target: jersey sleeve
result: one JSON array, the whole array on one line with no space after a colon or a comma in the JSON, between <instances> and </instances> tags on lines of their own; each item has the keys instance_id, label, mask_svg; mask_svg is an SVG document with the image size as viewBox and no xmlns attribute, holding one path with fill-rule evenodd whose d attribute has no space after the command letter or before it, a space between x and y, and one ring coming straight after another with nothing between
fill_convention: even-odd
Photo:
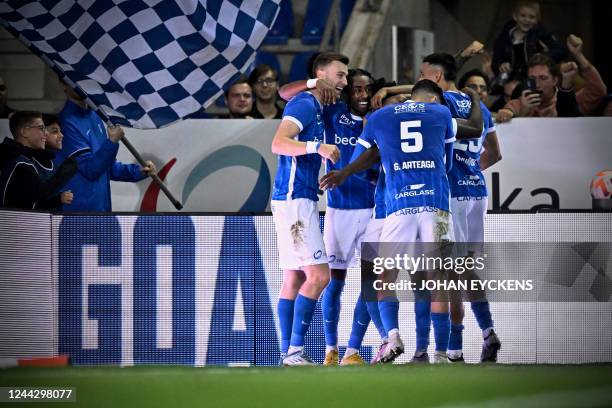
<instances>
[{"instance_id":1,"label":"jersey sleeve","mask_svg":"<svg viewBox=\"0 0 612 408\"><path fill-rule=\"evenodd\" d=\"M375 138L375 134L373 130L375 128L377 120L378 115L371 115L368 119L366 124L361 134L357 140L355 148L356 150L360 146L364 148L363 152L364 151L372 147L376 142Z\"/></svg>"},{"instance_id":2,"label":"jersey sleeve","mask_svg":"<svg viewBox=\"0 0 612 408\"><path fill-rule=\"evenodd\" d=\"M446 120L447 124L445 136L445 143L451 143L455 141L456 139L457 129L458 127L456 119L451 116L450 111L445 111L444 114L446 116Z\"/></svg>"},{"instance_id":3,"label":"jersey sleeve","mask_svg":"<svg viewBox=\"0 0 612 408\"><path fill-rule=\"evenodd\" d=\"M488 108L481 102L481 109L483 114L484 128L484 133L487 134L495 132L496 130L492 115Z\"/></svg>"},{"instance_id":4,"label":"jersey sleeve","mask_svg":"<svg viewBox=\"0 0 612 408\"><path fill-rule=\"evenodd\" d=\"M300 130L300 132L310 124L316 120L316 111L312 105L312 101L307 98L293 98L285 107L282 120L288 120L297 125Z\"/></svg>"}]
</instances>

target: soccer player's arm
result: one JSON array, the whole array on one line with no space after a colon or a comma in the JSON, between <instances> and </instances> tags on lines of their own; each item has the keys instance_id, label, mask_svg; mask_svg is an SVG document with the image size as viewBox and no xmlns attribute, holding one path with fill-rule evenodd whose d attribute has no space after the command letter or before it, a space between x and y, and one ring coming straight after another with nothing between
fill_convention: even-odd
<instances>
[{"instance_id":1,"label":"soccer player's arm","mask_svg":"<svg viewBox=\"0 0 612 408\"><path fill-rule=\"evenodd\" d=\"M334 145L311 141L305 142L300 141L296 138L303 129L316 120L316 112L306 99L290 102L285 108L283 118L273 138L271 147L272 153L279 155L292 156L299 156L307 154L316 153L327 159L331 160L334 163L339 159L340 155L338 148Z\"/></svg>"},{"instance_id":2,"label":"soccer player's arm","mask_svg":"<svg viewBox=\"0 0 612 408\"><path fill-rule=\"evenodd\" d=\"M62 121L62 131L64 135L63 144L63 148L60 152L74 158L78 164L78 171L87 179L94 182L114 164L119 147L118 143L113 143L110 139L105 139L98 149L93 151L87 139L78 128L69 121Z\"/></svg>"},{"instance_id":3,"label":"soccer player's arm","mask_svg":"<svg viewBox=\"0 0 612 408\"><path fill-rule=\"evenodd\" d=\"M110 177L112 181L138 182L148 176L141 170L143 168L138 164L125 164L115 160L111 168Z\"/></svg>"},{"instance_id":4,"label":"soccer player's arm","mask_svg":"<svg viewBox=\"0 0 612 408\"><path fill-rule=\"evenodd\" d=\"M412 92L413 85L407 84L405 85L400 85L389 87L384 87L377 91L375 95L371 99L371 105L373 109L378 109L384 106L384 101L387 97L400 94L411 94Z\"/></svg>"},{"instance_id":5,"label":"soccer player's arm","mask_svg":"<svg viewBox=\"0 0 612 408\"><path fill-rule=\"evenodd\" d=\"M486 134L485 139L483 145L483 151L480 157L480 164L481 170L485 170L502 159L501 151L499 143L496 132L495 124L493 122L492 117L493 116L489 115L488 125Z\"/></svg>"},{"instance_id":6,"label":"soccer player's arm","mask_svg":"<svg viewBox=\"0 0 612 408\"><path fill-rule=\"evenodd\" d=\"M308 81L306 80L295 81L284 85L279 88L278 93L283 100L288 101L301 92L316 88L320 93L322 104L331 104L336 102L336 93L333 86L323 79L313 79ZM309 81L314 81L310 83Z\"/></svg>"},{"instance_id":7,"label":"soccer player's arm","mask_svg":"<svg viewBox=\"0 0 612 408\"><path fill-rule=\"evenodd\" d=\"M452 169L453 157L453 152L454 144L456 137L458 126L456 121L451 115L449 110L444 114L447 115L447 124L444 143L445 143L445 167L447 174Z\"/></svg>"},{"instance_id":8,"label":"soccer player's arm","mask_svg":"<svg viewBox=\"0 0 612 408\"><path fill-rule=\"evenodd\" d=\"M472 101L470 115L467 120L461 119L457 119L458 130L456 135L457 139L464 139L477 138L482 135L483 127L483 118L482 109L486 108L481 102L478 94L473 90L469 88L466 88L462 91L469 95Z\"/></svg>"},{"instance_id":9,"label":"soccer player's arm","mask_svg":"<svg viewBox=\"0 0 612 408\"><path fill-rule=\"evenodd\" d=\"M378 146L373 142L372 132L367 130L374 127L370 124L364 128L363 134L358 139L349 164L340 170L331 171L322 177L320 181L320 189L324 190L328 189L332 189L340 185L345 181L347 177L370 168L380 161L380 156Z\"/></svg>"}]
</instances>

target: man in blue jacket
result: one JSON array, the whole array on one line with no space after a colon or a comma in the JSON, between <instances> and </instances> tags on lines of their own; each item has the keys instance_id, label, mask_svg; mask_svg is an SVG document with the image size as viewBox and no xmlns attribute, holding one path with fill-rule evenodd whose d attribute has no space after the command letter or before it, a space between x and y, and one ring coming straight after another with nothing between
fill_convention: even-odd
<instances>
[{"instance_id":1,"label":"man in blue jacket","mask_svg":"<svg viewBox=\"0 0 612 408\"><path fill-rule=\"evenodd\" d=\"M89 108L83 98L67 85L63 83L64 91L69 99L59 115L60 125L64 135L63 148L56 156L56 161L61 162L69 156L77 160L79 171L66 187L74 193L74 199L72 203L63 207L64 211L112 212L110 184L110 180L132 182L137 182L156 172L156 166L149 160L144 167L137 164L125 164L115 160L119 147L118 142L124 134L123 129L118 126L110 127L106 130L103 122L97 114Z\"/></svg>"}]
</instances>

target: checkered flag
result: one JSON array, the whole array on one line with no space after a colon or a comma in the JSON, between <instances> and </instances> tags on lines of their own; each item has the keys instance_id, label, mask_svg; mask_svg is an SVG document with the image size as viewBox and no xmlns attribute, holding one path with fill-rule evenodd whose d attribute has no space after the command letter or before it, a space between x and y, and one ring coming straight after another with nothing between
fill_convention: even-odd
<instances>
[{"instance_id":1,"label":"checkered flag","mask_svg":"<svg viewBox=\"0 0 612 408\"><path fill-rule=\"evenodd\" d=\"M223 87L231 83L252 64L257 49L272 26L278 13L280 0L211 0L8 0L0 3L0 23L38 55L70 85L85 94L89 105L114 123L140 128L158 128L172 123L212 103L223 92Z\"/></svg>"}]
</instances>

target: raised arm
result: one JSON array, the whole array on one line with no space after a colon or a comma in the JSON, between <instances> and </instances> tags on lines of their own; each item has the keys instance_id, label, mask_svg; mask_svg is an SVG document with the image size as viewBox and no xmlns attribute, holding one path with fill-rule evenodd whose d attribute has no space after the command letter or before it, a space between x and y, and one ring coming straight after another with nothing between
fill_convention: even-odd
<instances>
[{"instance_id":1,"label":"raised arm","mask_svg":"<svg viewBox=\"0 0 612 408\"><path fill-rule=\"evenodd\" d=\"M316 88L320 92L321 98L321 102L324 104L332 104L336 102L336 93L333 86L323 79L312 79L307 81L305 80L295 81L281 86L278 92L280 97L286 101L288 101L301 92Z\"/></svg>"},{"instance_id":2,"label":"raised arm","mask_svg":"<svg viewBox=\"0 0 612 408\"><path fill-rule=\"evenodd\" d=\"M287 119L283 119L274 136L271 148L273 153L278 155L293 156L297 156L314 153L317 153L326 159L330 160L334 163L339 159L340 155L338 148L334 145L311 141L307 142L303 142L296 140L296 136L300 133L301 130L296 123Z\"/></svg>"},{"instance_id":3,"label":"raised arm","mask_svg":"<svg viewBox=\"0 0 612 408\"><path fill-rule=\"evenodd\" d=\"M458 130L456 135L457 139L467 139L480 137L482 135L483 127L482 111L480 104L480 99L478 93L470 88L464 88L462 91L470 96L472 102L471 107L470 115L467 120L461 119L457 119Z\"/></svg>"}]
</instances>

